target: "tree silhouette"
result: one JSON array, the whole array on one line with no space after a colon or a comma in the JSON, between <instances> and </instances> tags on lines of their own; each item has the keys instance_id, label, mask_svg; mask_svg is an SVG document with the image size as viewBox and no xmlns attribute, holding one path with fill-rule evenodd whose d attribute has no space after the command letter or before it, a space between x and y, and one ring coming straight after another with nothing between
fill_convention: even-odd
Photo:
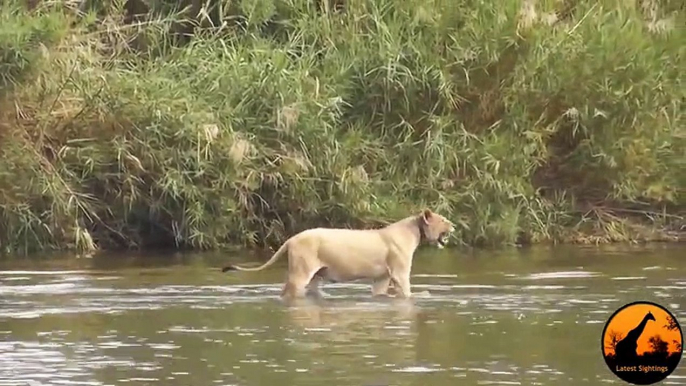
<instances>
[{"instance_id":1,"label":"tree silhouette","mask_svg":"<svg viewBox=\"0 0 686 386\"><path fill-rule=\"evenodd\" d=\"M663 340L659 334L657 334L649 338L649 343L652 349L651 353L655 355L664 356L666 357L669 353L669 343Z\"/></svg>"},{"instance_id":2,"label":"tree silhouette","mask_svg":"<svg viewBox=\"0 0 686 386\"><path fill-rule=\"evenodd\" d=\"M679 326L678 326L676 321L673 317L669 316L667 316L667 324L663 327L670 331L674 331L678 330ZM673 340L674 346L675 344L675 349L678 353L682 351L682 343L676 340Z\"/></svg>"},{"instance_id":3,"label":"tree silhouette","mask_svg":"<svg viewBox=\"0 0 686 386\"><path fill-rule=\"evenodd\" d=\"M665 328L671 331L674 331L678 329L678 326L676 320L670 316L667 316L667 324L663 326L665 327Z\"/></svg>"},{"instance_id":4,"label":"tree silhouette","mask_svg":"<svg viewBox=\"0 0 686 386\"><path fill-rule=\"evenodd\" d=\"M614 330L610 330L608 334L609 342L606 347L606 348L611 349L615 354L616 352L616 346L619 341L623 338L623 334Z\"/></svg>"}]
</instances>

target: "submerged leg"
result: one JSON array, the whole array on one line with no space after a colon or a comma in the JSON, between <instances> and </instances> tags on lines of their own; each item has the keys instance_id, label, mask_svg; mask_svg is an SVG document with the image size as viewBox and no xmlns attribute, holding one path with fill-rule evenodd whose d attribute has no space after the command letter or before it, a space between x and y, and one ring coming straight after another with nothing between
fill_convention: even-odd
<instances>
[{"instance_id":1,"label":"submerged leg","mask_svg":"<svg viewBox=\"0 0 686 386\"><path fill-rule=\"evenodd\" d=\"M390 276L387 275L380 278L375 279L372 284L372 296L390 296L389 290L389 286L392 281Z\"/></svg>"},{"instance_id":2,"label":"submerged leg","mask_svg":"<svg viewBox=\"0 0 686 386\"><path fill-rule=\"evenodd\" d=\"M287 299L291 299L305 298L307 294L310 283L322 267L318 265L315 266L306 259L307 250L301 251L294 248L290 251L288 263L288 277L282 293L282 298ZM316 279L312 286L317 290L318 283Z\"/></svg>"},{"instance_id":3,"label":"submerged leg","mask_svg":"<svg viewBox=\"0 0 686 386\"><path fill-rule=\"evenodd\" d=\"M307 287L307 293L312 296L316 298L320 299L328 295L325 292L321 290L320 286L324 283L325 279L325 274L322 274L322 271L327 269L325 267L316 272L310 281Z\"/></svg>"},{"instance_id":4,"label":"submerged leg","mask_svg":"<svg viewBox=\"0 0 686 386\"><path fill-rule=\"evenodd\" d=\"M410 280L409 277L409 272L403 271L398 272L398 271L391 271L391 277L393 281L397 288L396 287L397 292L397 296L404 298L408 298L412 297Z\"/></svg>"}]
</instances>

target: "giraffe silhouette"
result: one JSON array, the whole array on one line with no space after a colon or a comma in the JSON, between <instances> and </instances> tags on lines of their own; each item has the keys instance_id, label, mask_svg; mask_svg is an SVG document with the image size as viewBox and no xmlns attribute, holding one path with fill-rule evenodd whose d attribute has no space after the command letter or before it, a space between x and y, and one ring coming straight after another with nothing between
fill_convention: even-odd
<instances>
[{"instance_id":1,"label":"giraffe silhouette","mask_svg":"<svg viewBox=\"0 0 686 386\"><path fill-rule=\"evenodd\" d=\"M630 361L638 358L637 349L637 341L641 335L648 321L655 321L656 320L652 313L649 311L635 328L629 331L626 336L616 344L615 351L615 356L618 361Z\"/></svg>"}]
</instances>

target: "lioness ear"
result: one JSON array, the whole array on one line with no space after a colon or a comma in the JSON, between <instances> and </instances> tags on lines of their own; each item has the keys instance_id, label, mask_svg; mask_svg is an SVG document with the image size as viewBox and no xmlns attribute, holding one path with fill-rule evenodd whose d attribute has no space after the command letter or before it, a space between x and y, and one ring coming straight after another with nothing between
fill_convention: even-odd
<instances>
[{"instance_id":1,"label":"lioness ear","mask_svg":"<svg viewBox=\"0 0 686 386\"><path fill-rule=\"evenodd\" d=\"M422 214L423 219L427 224L432 215L433 214L431 210L427 208L426 210L425 208Z\"/></svg>"}]
</instances>

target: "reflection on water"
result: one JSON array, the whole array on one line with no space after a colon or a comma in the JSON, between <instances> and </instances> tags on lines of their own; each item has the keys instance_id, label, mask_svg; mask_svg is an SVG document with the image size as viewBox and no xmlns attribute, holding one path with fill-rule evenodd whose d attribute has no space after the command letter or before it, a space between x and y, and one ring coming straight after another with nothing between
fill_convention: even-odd
<instances>
[{"instance_id":1,"label":"reflection on water","mask_svg":"<svg viewBox=\"0 0 686 386\"><path fill-rule=\"evenodd\" d=\"M358 283L328 285L324 289L328 296L322 301L307 300L295 307L284 307L279 301L284 265L262 273L221 274L216 268L226 261L224 256L197 256L169 259L119 259L112 256L94 259L0 262L0 385L320 385L327 382L337 385L564 385L621 383L605 366L599 349L603 322L622 304L636 300L654 300L670 308L682 321L686 319L686 260L682 259L684 248L605 250L566 248L471 253L425 251L417 255L413 277L413 291L430 293L411 301L396 299L371 299L369 285ZM686 384L684 363L662 384Z\"/></svg>"}]
</instances>

